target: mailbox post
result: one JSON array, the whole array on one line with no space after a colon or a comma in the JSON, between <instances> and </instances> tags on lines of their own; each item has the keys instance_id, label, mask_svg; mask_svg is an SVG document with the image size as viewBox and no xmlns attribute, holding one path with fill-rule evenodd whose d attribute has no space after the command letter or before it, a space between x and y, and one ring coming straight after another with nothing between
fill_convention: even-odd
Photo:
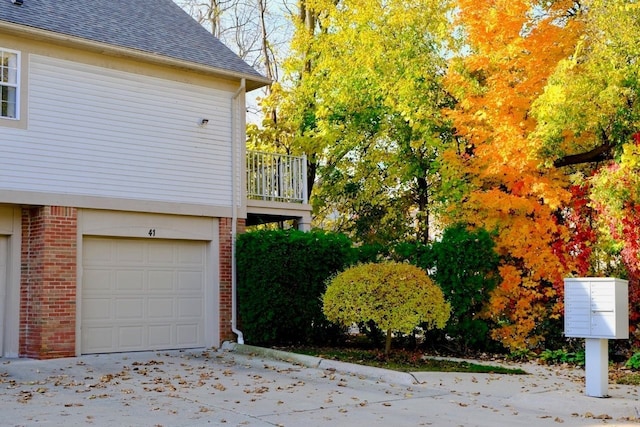
<instances>
[{"instance_id":1,"label":"mailbox post","mask_svg":"<svg viewBox=\"0 0 640 427\"><path fill-rule=\"evenodd\" d=\"M565 337L572 337L585 338L585 371L586 395L596 397L608 397L608 339L628 339L629 335L628 284L626 280L614 278L566 278L564 282L565 286Z\"/></svg>"}]
</instances>

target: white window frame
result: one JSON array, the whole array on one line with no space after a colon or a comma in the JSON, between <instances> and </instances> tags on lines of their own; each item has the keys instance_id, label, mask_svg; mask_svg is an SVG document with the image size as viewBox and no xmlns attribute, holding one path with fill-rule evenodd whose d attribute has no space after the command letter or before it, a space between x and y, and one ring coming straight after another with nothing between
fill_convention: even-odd
<instances>
[{"instance_id":1,"label":"white window frame","mask_svg":"<svg viewBox=\"0 0 640 427\"><path fill-rule=\"evenodd\" d=\"M20 91L21 53L17 51L0 47L0 119L20 120ZM4 103L10 103L14 105L13 111L3 114L5 107ZM5 58L10 58L15 57L15 65L8 62L5 67ZM12 69L15 69L15 78L10 81L8 77ZM14 89L6 92L12 92L9 96L5 96L5 88Z\"/></svg>"}]
</instances>

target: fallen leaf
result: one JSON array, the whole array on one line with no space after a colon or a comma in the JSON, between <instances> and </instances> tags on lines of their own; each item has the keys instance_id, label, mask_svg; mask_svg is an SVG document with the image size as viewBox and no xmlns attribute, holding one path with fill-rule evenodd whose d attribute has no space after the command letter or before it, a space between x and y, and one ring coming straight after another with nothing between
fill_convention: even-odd
<instances>
[{"instance_id":1,"label":"fallen leaf","mask_svg":"<svg viewBox=\"0 0 640 427\"><path fill-rule=\"evenodd\" d=\"M20 396L18 399L18 402L21 403L26 403L31 400L33 396L31 392L27 391L21 391Z\"/></svg>"},{"instance_id":2,"label":"fallen leaf","mask_svg":"<svg viewBox=\"0 0 640 427\"><path fill-rule=\"evenodd\" d=\"M603 420L608 419L612 419L612 417L610 415L606 414L602 414L592 417L595 419L599 419Z\"/></svg>"}]
</instances>

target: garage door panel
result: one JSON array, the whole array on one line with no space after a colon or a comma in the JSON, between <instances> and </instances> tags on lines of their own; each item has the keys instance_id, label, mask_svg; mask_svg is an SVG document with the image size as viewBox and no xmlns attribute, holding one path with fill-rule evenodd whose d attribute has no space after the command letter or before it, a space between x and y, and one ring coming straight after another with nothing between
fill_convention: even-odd
<instances>
[{"instance_id":1,"label":"garage door panel","mask_svg":"<svg viewBox=\"0 0 640 427\"><path fill-rule=\"evenodd\" d=\"M113 252L110 250L105 250L103 245L98 244L94 241L85 241L83 245L83 258L94 262L99 263L107 264L112 262Z\"/></svg>"},{"instance_id":2,"label":"garage door panel","mask_svg":"<svg viewBox=\"0 0 640 427\"><path fill-rule=\"evenodd\" d=\"M199 325L195 324L182 324L177 326L177 334L179 338L178 344L185 347L192 346L195 341L196 343L200 334L201 334Z\"/></svg>"},{"instance_id":3,"label":"garage door panel","mask_svg":"<svg viewBox=\"0 0 640 427\"><path fill-rule=\"evenodd\" d=\"M204 254L199 248L197 244L193 243L192 244L183 246L178 249L178 262L183 265L189 265L187 264L196 265L201 265L204 261Z\"/></svg>"},{"instance_id":4,"label":"garage door panel","mask_svg":"<svg viewBox=\"0 0 640 427\"><path fill-rule=\"evenodd\" d=\"M113 241L115 246L115 258L118 265L138 265L144 262L145 255L144 254L144 246L141 246L139 241L133 240L116 240L118 241Z\"/></svg>"},{"instance_id":5,"label":"garage door panel","mask_svg":"<svg viewBox=\"0 0 640 427\"><path fill-rule=\"evenodd\" d=\"M148 272L149 282L148 280L149 291L171 291L175 289L176 276L173 270L151 270Z\"/></svg>"},{"instance_id":6,"label":"garage door panel","mask_svg":"<svg viewBox=\"0 0 640 427\"><path fill-rule=\"evenodd\" d=\"M173 345L172 344L172 332L173 326L168 324L163 324L161 325L152 325L148 327L149 345L153 348L161 348Z\"/></svg>"},{"instance_id":7,"label":"garage door panel","mask_svg":"<svg viewBox=\"0 0 640 427\"><path fill-rule=\"evenodd\" d=\"M144 335L145 329L141 326L123 326L118 329L118 341L119 347L123 350L127 351L134 350L141 350L145 349L145 344Z\"/></svg>"},{"instance_id":8,"label":"garage door panel","mask_svg":"<svg viewBox=\"0 0 640 427\"><path fill-rule=\"evenodd\" d=\"M152 319L155 318L165 319L170 318L175 318L174 309L175 300L172 298L154 298L149 300L148 311L148 317Z\"/></svg>"},{"instance_id":9,"label":"garage door panel","mask_svg":"<svg viewBox=\"0 0 640 427\"><path fill-rule=\"evenodd\" d=\"M197 347L204 346L204 318L206 242L197 242L173 240L152 240L85 237L83 244L83 276L81 310L81 353L90 353Z\"/></svg>"},{"instance_id":10,"label":"garage door panel","mask_svg":"<svg viewBox=\"0 0 640 427\"><path fill-rule=\"evenodd\" d=\"M175 257L175 247L169 247L155 246L149 248L148 261L150 265L165 265L174 263Z\"/></svg>"},{"instance_id":11,"label":"garage door panel","mask_svg":"<svg viewBox=\"0 0 640 427\"><path fill-rule=\"evenodd\" d=\"M127 297L129 298L118 298L115 300L116 312L115 310L116 319L123 320L136 320L141 321L144 317L144 298L140 297L140 298Z\"/></svg>"},{"instance_id":12,"label":"garage door panel","mask_svg":"<svg viewBox=\"0 0 640 427\"><path fill-rule=\"evenodd\" d=\"M180 298L178 305L178 316L180 320L198 318L202 316L202 300L195 298Z\"/></svg>"},{"instance_id":13,"label":"garage door panel","mask_svg":"<svg viewBox=\"0 0 640 427\"><path fill-rule=\"evenodd\" d=\"M115 286L116 290L121 291L142 291L144 288L144 271L138 270L121 270L116 272Z\"/></svg>"},{"instance_id":14,"label":"garage door panel","mask_svg":"<svg viewBox=\"0 0 640 427\"><path fill-rule=\"evenodd\" d=\"M107 321L112 319L111 308L113 304L111 303L110 298L85 298L82 303L83 313L83 319L90 321Z\"/></svg>"},{"instance_id":15,"label":"garage door panel","mask_svg":"<svg viewBox=\"0 0 640 427\"><path fill-rule=\"evenodd\" d=\"M113 272L109 270L95 269L85 270L84 273L86 289L92 291L103 291L108 292L111 290L113 279Z\"/></svg>"},{"instance_id":16,"label":"garage door panel","mask_svg":"<svg viewBox=\"0 0 640 427\"><path fill-rule=\"evenodd\" d=\"M183 271L178 273L179 275L178 282L180 290L201 292L203 285L203 271Z\"/></svg>"},{"instance_id":17,"label":"garage door panel","mask_svg":"<svg viewBox=\"0 0 640 427\"><path fill-rule=\"evenodd\" d=\"M83 338L83 345L93 349L96 352L106 352L110 351L113 347L113 341L114 343L113 335L114 331L112 327L92 327L88 332Z\"/></svg>"}]
</instances>

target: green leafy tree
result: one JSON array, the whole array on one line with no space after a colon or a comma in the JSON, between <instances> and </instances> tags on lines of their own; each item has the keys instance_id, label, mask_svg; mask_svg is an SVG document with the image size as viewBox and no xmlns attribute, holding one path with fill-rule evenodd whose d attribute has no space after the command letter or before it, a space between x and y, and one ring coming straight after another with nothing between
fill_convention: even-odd
<instances>
[{"instance_id":1,"label":"green leafy tree","mask_svg":"<svg viewBox=\"0 0 640 427\"><path fill-rule=\"evenodd\" d=\"M309 182L314 187L311 199L317 221L323 228L346 232L360 241L369 243L382 242L410 236L426 242L435 211L434 195L439 189L438 155L453 136L449 124L441 112L442 107L450 105L451 99L441 85L446 63L443 53L447 38L446 17L452 3L447 1L420 0L416 4L399 0L383 1L344 0L336 1L305 1L305 12L313 11L314 28L309 26L309 19L296 19L298 25L287 67L287 77L263 103L266 111L278 110L278 121L265 120L261 130L252 128L252 144L269 137L277 146L294 154L306 154L314 173Z\"/></svg>"},{"instance_id":2,"label":"green leafy tree","mask_svg":"<svg viewBox=\"0 0 640 427\"><path fill-rule=\"evenodd\" d=\"M386 332L385 354L390 355L392 331L409 334L419 325L429 328L444 328L450 313L450 304L445 301L442 291L427 275L421 268L412 265L392 262L377 263L362 264L347 269L330 280L323 298L323 311L328 320L346 326L354 324L374 322L376 326Z\"/></svg>"}]
</instances>

